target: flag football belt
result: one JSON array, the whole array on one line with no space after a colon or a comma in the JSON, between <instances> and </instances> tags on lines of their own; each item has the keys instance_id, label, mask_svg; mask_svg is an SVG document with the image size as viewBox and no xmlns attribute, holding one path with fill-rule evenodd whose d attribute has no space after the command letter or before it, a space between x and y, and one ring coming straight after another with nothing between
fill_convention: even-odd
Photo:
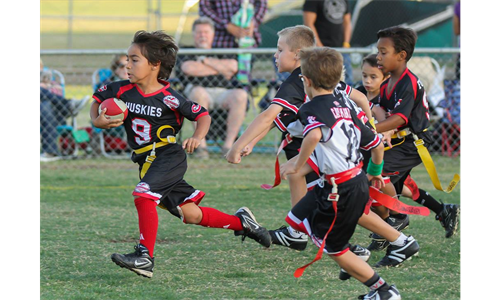
<instances>
[{"instance_id":1,"label":"flag football belt","mask_svg":"<svg viewBox=\"0 0 500 300\"><path fill-rule=\"evenodd\" d=\"M332 202L332 204L335 214L334 218L328 230L323 239L320 247L314 259L310 262L296 269L294 273L294 277L298 278L302 276L306 268L311 265L315 262L321 259L326 242L328 236L331 231L332 230L338 215L337 210L337 205L339 198L338 192L337 183L334 177L330 177L329 181L331 182L332 186L332 191L328 196L327 200ZM340 255L346 252L342 251L339 253L333 255Z\"/></svg>"},{"instance_id":2,"label":"flag football belt","mask_svg":"<svg viewBox=\"0 0 500 300\"><path fill-rule=\"evenodd\" d=\"M369 192L371 198L376 201L380 204L386 207L399 213L406 214L411 214L416 215L427 216L431 213L427 207L423 207L411 206L404 203L400 201L396 198L391 197L388 195L383 193L378 189L372 186L371 185Z\"/></svg>"},{"instance_id":3,"label":"flag football belt","mask_svg":"<svg viewBox=\"0 0 500 300\"><path fill-rule=\"evenodd\" d=\"M168 128L172 130L175 135L175 130L172 126L168 125L164 125L159 128L157 132L157 135L161 142L153 142L153 144L134 150L134 154L141 154L146 152L151 151L149 155L146 158L144 163L143 163L140 175L140 179L142 179L155 159L156 157L155 149L165 146L169 144L176 143L176 139L174 135L170 135L163 139L160 135L161 131Z\"/></svg>"},{"instance_id":4,"label":"flag football belt","mask_svg":"<svg viewBox=\"0 0 500 300\"><path fill-rule=\"evenodd\" d=\"M274 183L272 186L268 184L263 184L262 183L261 188L268 190L269 190L279 185L281 182L280 170L279 157L280 152L289 144L293 141L293 140L292 136L288 133L287 132L284 139L281 143L277 151L276 159L275 164L275 178Z\"/></svg>"},{"instance_id":5,"label":"flag football belt","mask_svg":"<svg viewBox=\"0 0 500 300\"><path fill-rule=\"evenodd\" d=\"M446 189L443 188L439 179L435 165L427 148L424 143L423 139L421 139L408 128L399 131L391 137L394 138L404 138L410 135L414 138L414 144L416 147L419 155L430 177L433 184L436 189L444 192L449 193L454 189L460 180L460 176L456 173ZM384 149L387 150L391 148L387 147ZM425 128L423 132L428 131ZM401 144L401 143L394 146Z\"/></svg>"}]
</instances>

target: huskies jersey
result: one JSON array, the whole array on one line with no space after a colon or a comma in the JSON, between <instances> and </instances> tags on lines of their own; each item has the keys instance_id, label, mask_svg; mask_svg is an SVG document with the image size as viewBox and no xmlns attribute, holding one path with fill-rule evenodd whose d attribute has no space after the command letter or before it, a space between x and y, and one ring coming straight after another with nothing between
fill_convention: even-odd
<instances>
[{"instance_id":1,"label":"huskies jersey","mask_svg":"<svg viewBox=\"0 0 500 300\"><path fill-rule=\"evenodd\" d=\"M161 131L161 137L164 138L169 135L174 135L178 133L182 126L184 117L192 121L197 121L201 116L209 114L202 106L186 99L170 87L170 82L159 80L165 87L151 94L144 94L136 84L132 84L129 80L124 80L111 83L102 87L94 93L93 98L99 103L108 98L116 98L120 99L126 103L128 110L128 115L123 124L127 134L128 143L131 148L135 150L149 145L155 142L159 142L158 130L162 127L166 129ZM172 132L172 129L164 127L166 125L171 126L175 132Z\"/></svg>"},{"instance_id":2,"label":"huskies jersey","mask_svg":"<svg viewBox=\"0 0 500 300\"><path fill-rule=\"evenodd\" d=\"M341 95L319 95L311 101L303 105L299 111L299 118L304 127L303 132L304 137L312 130L316 128L320 128L323 136L311 156L312 161L316 165L320 173L329 175L339 173L356 167L364 158L358 149L369 150L377 146L382 140L366 126L362 122L357 116L356 112L348 107Z\"/></svg>"},{"instance_id":3,"label":"huskies jersey","mask_svg":"<svg viewBox=\"0 0 500 300\"><path fill-rule=\"evenodd\" d=\"M379 105L387 111L391 115L397 115L404 119L405 123L398 128L409 127L413 133L420 133L429 126L429 118L428 105L424 88L419 79L407 68L403 73L391 91L388 90L389 79L383 82L380 89Z\"/></svg>"}]
</instances>

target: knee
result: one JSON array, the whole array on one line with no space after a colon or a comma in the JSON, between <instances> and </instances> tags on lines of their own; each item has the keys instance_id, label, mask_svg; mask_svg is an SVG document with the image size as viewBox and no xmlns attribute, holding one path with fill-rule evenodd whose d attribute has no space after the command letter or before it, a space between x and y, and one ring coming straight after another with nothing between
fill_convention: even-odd
<instances>
[{"instance_id":1,"label":"knee","mask_svg":"<svg viewBox=\"0 0 500 300\"><path fill-rule=\"evenodd\" d=\"M204 107L207 108L208 104L208 98L209 96L207 91L204 87L198 86L194 86L188 95L188 98L198 103Z\"/></svg>"},{"instance_id":2,"label":"knee","mask_svg":"<svg viewBox=\"0 0 500 300\"><path fill-rule=\"evenodd\" d=\"M183 216L183 222L187 224L198 224L201 222L202 218L202 213L201 209L197 206L193 204L194 205L185 205L181 207L182 212Z\"/></svg>"},{"instance_id":3,"label":"knee","mask_svg":"<svg viewBox=\"0 0 500 300\"><path fill-rule=\"evenodd\" d=\"M247 92L243 89L234 89L232 93L232 97L230 98L233 105L234 106L240 108L246 108L248 101L248 96Z\"/></svg>"}]
</instances>

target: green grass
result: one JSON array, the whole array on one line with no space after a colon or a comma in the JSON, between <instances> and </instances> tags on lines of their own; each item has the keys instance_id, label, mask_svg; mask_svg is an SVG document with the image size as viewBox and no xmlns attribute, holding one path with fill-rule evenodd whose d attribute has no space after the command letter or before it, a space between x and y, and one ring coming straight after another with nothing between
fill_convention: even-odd
<instances>
[{"instance_id":1,"label":"green grass","mask_svg":"<svg viewBox=\"0 0 500 300\"><path fill-rule=\"evenodd\" d=\"M312 260L318 248L310 245L302 252L274 246L266 250L249 238L243 243L229 231L184 224L166 211L159 210L159 223L158 238L155 250L155 275L150 281L115 265L110 259L112 252L127 253L132 251L138 237L137 217L131 194L137 182L137 167L128 160L99 160L62 161L40 165L40 299L355 299L357 295L366 293L366 288L355 280L343 282L338 279L339 268L328 256L308 268L302 278L296 279L292 275L296 268ZM186 179L190 184L208 193L201 205L210 206L231 214L242 206L250 207L260 222L271 230L284 224L284 218L289 209L289 194L286 182L271 191L260 190L259 184L273 182L273 157L255 155L247 158L242 165L229 165L220 158L202 162L191 159ZM428 217L412 216L410 227L405 232L416 237L421 245L420 255L398 268L377 271L390 283L395 283L406 299L460 299L460 235L445 240L443 230L432 214ZM460 185L450 195L435 191L424 169L419 167L412 173L417 183L445 202L460 203ZM434 157L441 179L444 185L459 168L459 159ZM368 232L360 227L351 241L365 246L369 243ZM382 257L383 253L375 252L370 261L372 265Z\"/></svg>"}]
</instances>

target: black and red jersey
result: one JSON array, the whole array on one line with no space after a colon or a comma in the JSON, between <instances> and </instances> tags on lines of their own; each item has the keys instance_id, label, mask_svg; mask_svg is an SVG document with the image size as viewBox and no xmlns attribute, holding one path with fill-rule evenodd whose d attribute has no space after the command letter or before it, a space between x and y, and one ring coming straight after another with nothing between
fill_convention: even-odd
<instances>
[{"instance_id":1,"label":"black and red jersey","mask_svg":"<svg viewBox=\"0 0 500 300\"><path fill-rule=\"evenodd\" d=\"M404 119L405 123L397 129L409 127L413 133L420 133L429 126L429 119L430 119L426 94L423 85L416 75L407 68L398 80L391 91L388 90L389 79L383 82L380 89L379 105L387 111L391 115L397 115Z\"/></svg>"},{"instance_id":2,"label":"black and red jersey","mask_svg":"<svg viewBox=\"0 0 500 300\"><path fill-rule=\"evenodd\" d=\"M304 90L304 86L299 76L301 72L301 68L297 67L281 85L274 98L271 103L282 106L283 108L282 112L277 117L274 121L275 124L280 131L285 132L288 125L296 119L296 116L300 107L306 100L306 95Z\"/></svg>"},{"instance_id":3,"label":"black and red jersey","mask_svg":"<svg viewBox=\"0 0 500 300\"><path fill-rule=\"evenodd\" d=\"M170 83L162 80L157 80L165 86L156 92L149 94L145 94L137 85L132 83L128 80L113 82L103 86L94 93L93 98L99 103L109 98L116 98L120 99L126 103L128 110L128 116L124 121L124 125L127 135L128 143L131 148L135 150L149 145L155 142L161 142L157 131L163 126L168 125L172 127L175 132L168 128L161 131L161 137L164 138L169 135L175 135L180 131L185 116L189 120L194 121L198 120L201 116L208 115L206 109L194 102L188 100L170 87Z\"/></svg>"}]
</instances>

